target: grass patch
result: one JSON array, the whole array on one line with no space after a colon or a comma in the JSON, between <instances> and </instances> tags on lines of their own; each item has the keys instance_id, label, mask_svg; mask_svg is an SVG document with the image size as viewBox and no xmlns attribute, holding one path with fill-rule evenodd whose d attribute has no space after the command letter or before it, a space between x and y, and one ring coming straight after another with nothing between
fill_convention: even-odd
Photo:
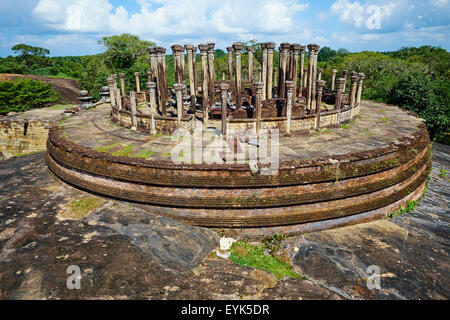
<instances>
[{"instance_id":1,"label":"grass patch","mask_svg":"<svg viewBox=\"0 0 450 320\"><path fill-rule=\"evenodd\" d=\"M428 177L424 190L420 198L416 200L406 202L406 205L401 207L388 215L388 218L393 218L402 215L402 214L411 212L415 210L421 200L424 198L428 191L428 187L430 179L429 177ZM410 193L409 191L408 194Z\"/></svg>"},{"instance_id":2,"label":"grass patch","mask_svg":"<svg viewBox=\"0 0 450 320\"><path fill-rule=\"evenodd\" d=\"M69 204L67 210L66 210L60 214L61 217L70 219L74 219L78 220L86 216L94 210L98 208L105 203L105 200L98 198L88 197L84 197L86 198L76 199L72 200Z\"/></svg>"},{"instance_id":3,"label":"grass patch","mask_svg":"<svg viewBox=\"0 0 450 320\"><path fill-rule=\"evenodd\" d=\"M442 178L446 178L446 176L448 173L446 170L442 169L440 169L439 177L440 176Z\"/></svg>"},{"instance_id":4,"label":"grass patch","mask_svg":"<svg viewBox=\"0 0 450 320\"><path fill-rule=\"evenodd\" d=\"M94 150L101 152L108 152L109 150L114 148L120 145L120 142L116 142L109 145L103 146L101 146L95 147Z\"/></svg>"},{"instance_id":5,"label":"grass patch","mask_svg":"<svg viewBox=\"0 0 450 320\"><path fill-rule=\"evenodd\" d=\"M75 106L73 105L65 105L60 104L52 106L51 105L50 109L55 110L57 110L69 108L73 108Z\"/></svg>"},{"instance_id":6,"label":"grass patch","mask_svg":"<svg viewBox=\"0 0 450 320\"><path fill-rule=\"evenodd\" d=\"M21 157L34 154L42 151L31 151L33 152L21 153L17 154L16 157Z\"/></svg>"},{"instance_id":7,"label":"grass patch","mask_svg":"<svg viewBox=\"0 0 450 320\"><path fill-rule=\"evenodd\" d=\"M134 147L135 146L130 145L126 145L119 150L113 153L112 154L112 155L117 156L128 156L132 151Z\"/></svg>"},{"instance_id":8,"label":"grass patch","mask_svg":"<svg viewBox=\"0 0 450 320\"><path fill-rule=\"evenodd\" d=\"M275 275L276 279L281 279L286 276L299 279L304 279L303 277L294 271L288 263L280 261L278 257L270 256L265 253L266 245L255 246L243 241L236 241L230 249L230 260L237 264L244 266L251 267L269 272Z\"/></svg>"},{"instance_id":9,"label":"grass patch","mask_svg":"<svg viewBox=\"0 0 450 320\"><path fill-rule=\"evenodd\" d=\"M145 159L150 157L156 152L149 150L142 150L139 154L135 155L132 155L132 157L143 158Z\"/></svg>"},{"instance_id":10,"label":"grass patch","mask_svg":"<svg viewBox=\"0 0 450 320\"><path fill-rule=\"evenodd\" d=\"M348 129L351 127L347 124L342 124L341 127L343 129Z\"/></svg>"}]
</instances>

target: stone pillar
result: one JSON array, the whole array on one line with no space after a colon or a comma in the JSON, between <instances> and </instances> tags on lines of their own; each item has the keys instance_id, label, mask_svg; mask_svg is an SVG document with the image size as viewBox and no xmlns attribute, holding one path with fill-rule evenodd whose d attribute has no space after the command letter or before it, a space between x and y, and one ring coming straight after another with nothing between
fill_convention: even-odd
<instances>
[{"instance_id":1,"label":"stone pillar","mask_svg":"<svg viewBox=\"0 0 450 320\"><path fill-rule=\"evenodd\" d=\"M174 59L175 78L175 82L181 84L183 80L183 68L181 60L181 57L184 51L184 47L178 44L175 44L171 46L171 47Z\"/></svg>"},{"instance_id":2,"label":"stone pillar","mask_svg":"<svg viewBox=\"0 0 450 320\"><path fill-rule=\"evenodd\" d=\"M267 43L262 43L260 44L262 51L262 76L263 89L261 98L262 100L266 100L267 86L268 62L267 63L268 58L268 54Z\"/></svg>"},{"instance_id":3,"label":"stone pillar","mask_svg":"<svg viewBox=\"0 0 450 320\"><path fill-rule=\"evenodd\" d=\"M336 69L332 69L331 72L331 90L334 90L335 88L335 82L337 70Z\"/></svg>"},{"instance_id":4,"label":"stone pillar","mask_svg":"<svg viewBox=\"0 0 450 320\"><path fill-rule=\"evenodd\" d=\"M359 105L361 101L361 97L362 91L363 80L365 79L365 74L363 73L358 73L359 79L358 83L357 96L356 101L356 105Z\"/></svg>"},{"instance_id":5,"label":"stone pillar","mask_svg":"<svg viewBox=\"0 0 450 320\"><path fill-rule=\"evenodd\" d=\"M182 73L182 79L184 83L186 80L186 76L185 59L185 51L184 46L181 52L181 58L180 56L181 61Z\"/></svg>"},{"instance_id":6,"label":"stone pillar","mask_svg":"<svg viewBox=\"0 0 450 320\"><path fill-rule=\"evenodd\" d=\"M207 58L209 46L206 44L201 44L198 46L201 53L201 57L202 79L202 94L203 116L203 120L205 123L208 119L208 105L209 101L208 88L208 80L209 76L207 66Z\"/></svg>"},{"instance_id":7,"label":"stone pillar","mask_svg":"<svg viewBox=\"0 0 450 320\"><path fill-rule=\"evenodd\" d=\"M181 125L181 121L183 114L183 96L182 92L183 88L182 84L177 83L173 85L174 91L175 91L177 108L177 117L179 125Z\"/></svg>"},{"instance_id":8,"label":"stone pillar","mask_svg":"<svg viewBox=\"0 0 450 320\"><path fill-rule=\"evenodd\" d=\"M335 108L340 112L342 101L342 96L345 80L344 78L338 78L337 81L337 89L335 101Z\"/></svg>"},{"instance_id":9,"label":"stone pillar","mask_svg":"<svg viewBox=\"0 0 450 320\"><path fill-rule=\"evenodd\" d=\"M357 86L359 78L357 75L353 75L352 77L351 75L351 79L350 98L350 107L353 108L356 104Z\"/></svg>"},{"instance_id":10,"label":"stone pillar","mask_svg":"<svg viewBox=\"0 0 450 320\"><path fill-rule=\"evenodd\" d=\"M136 91L138 92L142 92L140 90L140 72L135 72L136 87Z\"/></svg>"},{"instance_id":11,"label":"stone pillar","mask_svg":"<svg viewBox=\"0 0 450 320\"><path fill-rule=\"evenodd\" d=\"M346 84L348 73L350 71L346 70L342 70L342 78L344 79L343 92L345 92L346 88Z\"/></svg>"},{"instance_id":12,"label":"stone pillar","mask_svg":"<svg viewBox=\"0 0 450 320\"><path fill-rule=\"evenodd\" d=\"M297 83L298 65L298 61L299 51L301 47L300 44L292 44L291 47L291 54L292 52L291 61L291 78L294 83L293 96L293 101L297 100L296 99L300 94L300 92L297 93Z\"/></svg>"},{"instance_id":13,"label":"stone pillar","mask_svg":"<svg viewBox=\"0 0 450 320\"><path fill-rule=\"evenodd\" d=\"M184 46L186 50L187 54L188 64L188 74L190 86L189 87L190 97L195 99L196 92L195 91L194 71L193 64L194 64L193 55L193 50L194 46L192 44L188 44Z\"/></svg>"},{"instance_id":14,"label":"stone pillar","mask_svg":"<svg viewBox=\"0 0 450 320\"><path fill-rule=\"evenodd\" d=\"M315 111L316 115L316 128L319 129L320 127L320 119L321 111L322 97L323 89L325 85L325 81L323 80L317 80L317 90L316 109Z\"/></svg>"},{"instance_id":15,"label":"stone pillar","mask_svg":"<svg viewBox=\"0 0 450 320\"><path fill-rule=\"evenodd\" d=\"M253 82L253 52L254 50L252 46L248 47L248 80L249 82Z\"/></svg>"},{"instance_id":16,"label":"stone pillar","mask_svg":"<svg viewBox=\"0 0 450 320\"><path fill-rule=\"evenodd\" d=\"M156 47L155 51L157 55L158 67L158 74L159 78L158 87L158 95L160 102L159 104L161 109L162 114L165 115L167 114L166 106L167 104L167 91L168 93L167 84L166 72L165 59L165 55L166 49L162 47Z\"/></svg>"},{"instance_id":17,"label":"stone pillar","mask_svg":"<svg viewBox=\"0 0 450 320\"><path fill-rule=\"evenodd\" d=\"M126 95L125 83L124 79L125 75L122 73L119 74L119 75L121 87L121 91L123 95Z\"/></svg>"},{"instance_id":18,"label":"stone pillar","mask_svg":"<svg viewBox=\"0 0 450 320\"><path fill-rule=\"evenodd\" d=\"M308 92L307 93L308 88L308 78L309 80L308 70L309 68L307 67L305 68L304 69L304 74L303 95L305 97L305 101L306 103Z\"/></svg>"},{"instance_id":19,"label":"stone pillar","mask_svg":"<svg viewBox=\"0 0 450 320\"><path fill-rule=\"evenodd\" d=\"M148 51L150 55L151 71L151 73L152 77L150 82L153 82L158 83L158 70L157 55L155 49L155 47L150 47L149 46Z\"/></svg>"},{"instance_id":20,"label":"stone pillar","mask_svg":"<svg viewBox=\"0 0 450 320\"><path fill-rule=\"evenodd\" d=\"M304 59L306 46L302 45L300 47L300 77L298 85L298 92L297 90L298 95L297 95L298 97L306 95L305 94L303 89L304 83Z\"/></svg>"},{"instance_id":21,"label":"stone pillar","mask_svg":"<svg viewBox=\"0 0 450 320\"><path fill-rule=\"evenodd\" d=\"M117 89L116 92L116 98L117 106L119 111L122 110L121 92L120 89ZM119 116L120 118L120 114L119 112Z\"/></svg>"},{"instance_id":22,"label":"stone pillar","mask_svg":"<svg viewBox=\"0 0 450 320\"><path fill-rule=\"evenodd\" d=\"M292 53L291 50L290 45L288 42L289 47L287 48L286 57L286 73L285 80L287 81L291 81L291 61L292 61L291 57Z\"/></svg>"},{"instance_id":23,"label":"stone pillar","mask_svg":"<svg viewBox=\"0 0 450 320\"><path fill-rule=\"evenodd\" d=\"M275 43L271 42L267 42L266 44L267 48L267 82L266 80L267 86L266 99L271 99L272 97L272 90L273 86L272 83L274 75L273 60L273 51L275 47Z\"/></svg>"},{"instance_id":24,"label":"stone pillar","mask_svg":"<svg viewBox=\"0 0 450 320\"><path fill-rule=\"evenodd\" d=\"M131 128L132 130L136 130L137 128L136 107L136 96L134 91L131 91L130 94L131 112L132 124Z\"/></svg>"},{"instance_id":25,"label":"stone pillar","mask_svg":"<svg viewBox=\"0 0 450 320\"><path fill-rule=\"evenodd\" d=\"M208 54L209 74L209 94L210 98L209 102L209 106L214 106L215 104L215 77L214 56L214 49L215 43L208 43L207 45L209 46L208 50Z\"/></svg>"},{"instance_id":26,"label":"stone pillar","mask_svg":"<svg viewBox=\"0 0 450 320\"><path fill-rule=\"evenodd\" d=\"M285 86L286 84L287 96L286 115L286 133L289 134L291 133L291 120L293 101L293 96L294 82L292 81L286 81Z\"/></svg>"},{"instance_id":27,"label":"stone pillar","mask_svg":"<svg viewBox=\"0 0 450 320\"><path fill-rule=\"evenodd\" d=\"M150 127L150 131L151 135L156 133L155 121L154 117L155 117L157 113L156 84L155 82L149 82L148 81L147 86L149 90L149 99L151 112Z\"/></svg>"},{"instance_id":28,"label":"stone pillar","mask_svg":"<svg viewBox=\"0 0 450 320\"><path fill-rule=\"evenodd\" d=\"M323 80L321 79L323 70L324 69L320 68L318 70L317 76L318 74L317 80ZM317 82L316 83L317 85Z\"/></svg>"},{"instance_id":29,"label":"stone pillar","mask_svg":"<svg viewBox=\"0 0 450 320\"><path fill-rule=\"evenodd\" d=\"M287 59L289 52L289 47L290 47L289 43L281 43L280 46L280 58L279 79L279 98L285 98L286 96L286 81L287 73L286 75L287 69Z\"/></svg>"},{"instance_id":30,"label":"stone pillar","mask_svg":"<svg viewBox=\"0 0 450 320\"><path fill-rule=\"evenodd\" d=\"M312 102L311 109L315 106L316 98L316 90L317 70L317 61L318 53L320 46L315 44L314 43L313 51L314 55L313 56L314 60L313 61L313 66L312 85L312 94L313 92L312 98Z\"/></svg>"},{"instance_id":31,"label":"stone pillar","mask_svg":"<svg viewBox=\"0 0 450 320\"><path fill-rule=\"evenodd\" d=\"M111 76L107 78L108 87L109 87L110 100L111 106L115 106L116 105L115 98L115 94L113 82L114 81L112 77Z\"/></svg>"},{"instance_id":32,"label":"stone pillar","mask_svg":"<svg viewBox=\"0 0 450 320\"><path fill-rule=\"evenodd\" d=\"M222 128L222 135L226 137L227 131L227 109L228 103L227 99L228 93L229 84L227 83L222 83L220 84L221 96L221 116L222 124L221 122Z\"/></svg>"},{"instance_id":33,"label":"stone pillar","mask_svg":"<svg viewBox=\"0 0 450 320\"><path fill-rule=\"evenodd\" d=\"M197 48L195 45L192 50L193 65L194 81L195 94L197 97L198 93L198 80L197 63Z\"/></svg>"},{"instance_id":34,"label":"stone pillar","mask_svg":"<svg viewBox=\"0 0 450 320\"><path fill-rule=\"evenodd\" d=\"M236 87L236 107L239 108L241 107L241 93L242 89L241 78L241 51L244 45L240 42L236 42L233 44L233 48L235 53L236 73L235 77Z\"/></svg>"},{"instance_id":35,"label":"stone pillar","mask_svg":"<svg viewBox=\"0 0 450 320\"><path fill-rule=\"evenodd\" d=\"M232 68L233 54L232 56L233 47L227 47L228 55L228 78L231 82L233 79L233 73Z\"/></svg>"},{"instance_id":36,"label":"stone pillar","mask_svg":"<svg viewBox=\"0 0 450 320\"><path fill-rule=\"evenodd\" d=\"M275 88L277 85L277 78L278 80L277 73L277 69L275 68L273 68L273 80L274 84L273 84Z\"/></svg>"},{"instance_id":37,"label":"stone pillar","mask_svg":"<svg viewBox=\"0 0 450 320\"><path fill-rule=\"evenodd\" d=\"M151 70L148 70L147 73L147 82L152 82L152 74Z\"/></svg>"},{"instance_id":38,"label":"stone pillar","mask_svg":"<svg viewBox=\"0 0 450 320\"><path fill-rule=\"evenodd\" d=\"M262 82L256 82L255 85L256 92L255 99L256 119L256 134L259 139L260 134L261 124L261 120L262 102L261 104L263 91L264 86Z\"/></svg>"}]
</instances>

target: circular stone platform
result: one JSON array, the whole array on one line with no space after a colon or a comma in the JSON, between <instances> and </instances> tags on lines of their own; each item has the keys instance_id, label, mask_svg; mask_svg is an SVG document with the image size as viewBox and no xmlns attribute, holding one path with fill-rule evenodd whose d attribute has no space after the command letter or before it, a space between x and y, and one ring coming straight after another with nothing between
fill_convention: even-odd
<instances>
[{"instance_id":1,"label":"circular stone platform","mask_svg":"<svg viewBox=\"0 0 450 320\"><path fill-rule=\"evenodd\" d=\"M111 121L111 108L109 104L100 105L96 109L83 111L66 119L51 129L47 143L47 163L51 171L64 181L86 190L103 195L145 204L154 213L162 214L193 225L222 228L238 228L252 236L262 236L277 232L288 234L305 232L363 222L383 217L408 201L416 199L422 194L431 166L431 154L427 129L419 118L397 107L373 102L361 101L359 118L339 128L324 129L320 132L279 137L279 170L270 176L252 172L247 160L240 164L173 163L170 153L173 147L181 141L170 136L134 131L120 126ZM203 147L221 132L210 127L203 136ZM250 143L242 143L248 151L257 148Z\"/></svg>"}]
</instances>

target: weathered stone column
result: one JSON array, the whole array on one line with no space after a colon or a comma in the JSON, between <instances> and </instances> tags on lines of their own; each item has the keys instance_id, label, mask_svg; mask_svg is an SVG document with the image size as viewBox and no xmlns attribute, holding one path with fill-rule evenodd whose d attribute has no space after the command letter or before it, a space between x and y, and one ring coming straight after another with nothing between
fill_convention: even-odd
<instances>
[{"instance_id":1,"label":"weathered stone column","mask_svg":"<svg viewBox=\"0 0 450 320\"><path fill-rule=\"evenodd\" d=\"M193 65L194 81L195 94L197 97L198 93L198 80L197 63L197 48L195 45L192 50Z\"/></svg>"},{"instance_id":2,"label":"weathered stone column","mask_svg":"<svg viewBox=\"0 0 450 320\"><path fill-rule=\"evenodd\" d=\"M208 87L208 82L209 76L207 66L207 58L209 46L206 44L201 44L198 46L201 54L201 58L202 78L202 96L203 116L203 120L205 123L208 119L208 106L209 102Z\"/></svg>"},{"instance_id":3,"label":"weathered stone column","mask_svg":"<svg viewBox=\"0 0 450 320\"><path fill-rule=\"evenodd\" d=\"M117 106L119 111L122 110L121 92L120 89L117 89L116 92L116 96ZM120 118L120 114L119 112L119 116Z\"/></svg>"},{"instance_id":4,"label":"weathered stone column","mask_svg":"<svg viewBox=\"0 0 450 320\"><path fill-rule=\"evenodd\" d=\"M322 68L318 68L318 74L317 72L318 77L317 75L317 80L321 80L322 76L323 69ZM316 83L317 85L317 82Z\"/></svg>"},{"instance_id":5,"label":"weathered stone column","mask_svg":"<svg viewBox=\"0 0 450 320\"><path fill-rule=\"evenodd\" d=\"M150 47L149 46L148 51L150 55L151 71L151 73L152 77L150 82L153 82L158 83L158 70L157 55L155 49L155 47Z\"/></svg>"},{"instance_id":6,"label":"weathered stone column","mask_svg":"<svg viewBox=\"0 0 450 320\"><path fill-rule=\"evenodd\" d=\"M303 95L305 97L305 101L306 103L308 92L307 93L308 88L308 78L309 80L308 70L309 68L307 67L305 68L304 69L304 74Z\"/></svg>"},{"instance_id":7,"label":"weathered stone column","mask_svg":"<svg viewBox=\"0 0 450 320\"><path fill-rule=\"evenodd\" d=\"M342 101L342 96L345 79L343 78L338 78L337 81L337 90L335 98L335 109L339 111L337 112L340 112ZM339 120L338 118L337 120Z\"/></svg>"},{"instance_id":8,"label":"weathered stone column","mask_svg":"<svg viewBox=\"0 0 450 320\"><path fill-rule=\"evenodd\" d=\"M312 85L312 91L313 95L312 96L312 104L311 109L315 106L316 96L316 90L317 70L317 63L318 53L320 46L315 44L314 43L313 54L314 52L313 58L314 56L313 65Z\"/></svg>"},{"instance_id":9,"label":"weathered stone column","mask_svg":"<svg viewBox=\"0 0 450 320\"><path fill-rule=\"evenodd\" d=\"M275 47L275 43L271 42L267 42L266 44L267 48L267 77L266 86L267 90L266 95L266 99L271 99L272 97L272 90L273 86L272 84L274 72L273 63L273 51Z\"/></svg>"},{"instance_id":10,"label":"weathered stone column","mask_svg":"<svg viewBox=\"0 0 450 320\"><path fill-rule=\"evenodd\" d=\"M346 70L342 70L342 78L344 79L343 92L345 92L346 88L346 84L348 73L350 71Z\"/></svg>"},{"instance_id":11,"label":"weathered stone column","mask_svg":"<svg viewBox=\"0 0 450 320\"><path fill-rule=\"evenodd\" d=\"M182 79L185 83L186 79L186 75L185 60L185 51L184 46L181 52L181 55L180 60L181 58L182 75Z\"/></svg>"},{"instance_id":12,"label":"weathered stone column","mask_svg":"<svg viewBox=\"0 0 450 320\"><path fill-rule=\"evenodd\" d=\"M131 113L132 124L131 128L132 130L136 130L137 128L136 107L136 96L134 91L131 91L130 94Z\"/></svg>"},{"instance_id":13,"label":"weathered stone column","mask_svg":"<svg viewBox=\"0 0 450 320\"><path fill-rule=\"evenodd\" d=\"M193 50L194 46L191 44L184 45L187 52L188 64L188 72L190 87L189 85L191 99L193 98L195 99L196 92L195 91L194 69L193 66L194 62L193 57Z\"/></svg>"},{"instance_id":14,"label":"weathered stone column","mask_svg":"<svg viewBox=\"0 0 450 320\"><path fill-rule=\"evenodd\" d=\"M111 76L107 78L107 83L109 88L110 100L111 106L115 106L115 95L113 82L113 78Z\"/></svg>"},{"instance_id":15,"label":"weathered stone column","mask_svg":"<svg viewBox=\"0 0 450 320\"><path fill-rule=\"evenodd\" d=\"M214 49L215 43L208 43L207 45L209 46L208 51L209 74L209 95L210 97L209 102L209 106L214 106L215 104L215 77L214 56Z\"/></svg>"},{"instance_id":16,"label":"weathered stone column","mask_svg":"<svg viewBox=\"0 0 450 320\"><path fill-rule=\"evenodd\" d=\"M231 82L233 79L233 73L232 68L233 54L232 56L233 47L227 47L228 55L228 78Z\"/></svg>"},{"instance_id":17,"label":"weathered stone column","mask_svg":"<svg viewBox=\"0 0 450 320\"><path fill-rule=\"evenodd\" d=\"M266 97L267 89L267 74L268 62L267 64L268 56L267 43L262 43L260 44L262 51L262 78L263 88L261 100L266 100L265 95Z\"/></svg>"},{"instance_id":18,"label":"weathered stone column","mask_svg":"<svg viewBox=\"0 0 450 320\"><path fill-rule=\"evenodd\" d=\"M136 91L138 92L142 92L140 90L140 72L135 72L136 87Z\"/></svg>"},{"instance_id":19,"label":"weathered stone column","mask_svg":"<svg viewBox=\"0 0 450 320\"><path fill-rule=\"evenodd\" d=\"M335 82L337 70L336 69L332 69L331 72L331 90L334 90L335 88Z\"/></svg>"},{"instance_id":20,"label":"weathered stone column","mask_svg":"<svg viewBox=\"0 0 450 320\"><path fill-rule=\"evenodd\" d=\"M358 73L359 79L358 83L357 96L356 101L356 105L359 105L361 101L361 97L362 91L363 80L365 79L365 74L363 73Z\"/></svg>"},{"instance_id":21,"label":"weathered stone column","mask_svg":"<svg viewBox=\"0 0 450 320\"><path fill-rule=\"evenodd\" d=\"M227 99L228 93L229 84L227 83L222 83L220 84L221 96L221 115L222 135L226 137L227 131L227 109L228 103Z\"/></svg>"},{"instance_id":22,"label":"weathered stone column","mask_svg":"<svg viewBox=\"0 0 450 320\"><path fill-rule=\"evenodd\" d=\"M291 133L291 120L293 101L293 96L294 82L292 81L286 81L287 98L286 115L286 133L289 134Z\"/></svg>"},{"instance_id":23,"label":"weathered stone column","mask_svg":"<svg viewBox=\"0 0 450 320\"><path fill-rule=\"evenodd\" d=\"M259 139L261 127L261 120L262 102L261 104L263 91L264 86L262 82L256 82L255 85L256 94L255 97L256 120L256 134Z\"/></svg>"},{"instance_id":24,"label":"weathered stone column","mask_svg":"<svg viewBox=\"0 0 450 320\"><path fill-rule=\"evenodd\" d=\"M351 76L351 80L350 97L350 101L349 103L351 108L353 108L355 106L356 102L357 89L357 85L359 78L357 75L353 75L355 76Z\"/></svg>"},{"instance_id":25,"label":"weathered stone column","mask_svg":"<svg viewBox=\"0 0 450 320\"><path fill-rule=\"evenodd\" d=\"M273 84L275 88L277 85L277 80L278 78L277 73L277 69L275 68L273 68L273 81L274 83Z\"/></svg>"},{"instance_id":26,"label":"weathered stone column","mask_svg":"<svg viewBox=\"0 0 450 320\"><path fill-rule=\"evenodd\" d=\"M253 47L249 46L251 47L248 47L248 80L249 82L253 82Z\"/></svg>"},{"instance_id":27,"label":"weathered stone column","mask_svg":"<svg viewBox=\"0 0 450 320\"><path fill-rule=\"evenodd\" d=\"M293 96L293 100L295 101L297 97L298 97L300 93L297 93L297 87L298 61L299 51L301 47L300 44L292 44L291 47L291 54L292 52L291 61L291 78L294 83Z\"/></svg>"},{"instance_id":28,"label":"weathered stone column","mask_svg":"<svg viewBox=\"0 0 450 320\"><path fill-rule=\"evenodd\" d=\"M308 61L308 72L307 85L306 106L307 109L311 110L312 97L313 93L313 88L312 83L313 79L314 59L314 50L315 46L314 44L310 44L306 47L308 47L308 54L309 52Z\"/></svg>"},{"instance_id":29,"label":"weathered stone column","mask_svg":"<svg viewBox=\"0 0 450 320\"><path fill-rule=\"evenodd\" d=\"M181 58L182 52L184 52L184 47L178 44L175 44L171 46L171 47L174 59L175 82L181 84L183 80L183 78L182 74L183 74Z\"/></svg>"},{"instance_id":30,"label":"weathered stone column","mask_svg":"<svg viewBox=\"0 0 450 320\"><path fill-rule=\"evenodd\" d=\"M323 89L325 85L325 81L323 80L317 80L317 90L316 109L315 111L316 115L316 128L319 129L320 127L321 106L322 102L322 97Z\"/></svg>"},{"instance_id":31,"label":"weathered stone column","mask_svg":"<svg viewBox=\"0 0 450 320\"><path fill-rule=\"evenodd\" d=\"M125 83L124 79L125 75L122 73L119 74L119 75L121 87L121 91L123 95L126 95Z\"/></svg>"},{"instance_id":32,"label":"weathered stone column","mask_svg":"<svg viewBox=\"0 0 450 320\"><path fill-rule=\"evenodd\" d=\"M151 70L148 70L147 73L147 82L152 82L152 74Z\"/></svg>"},{"instance_id":33,"label":"weathered stone column","mask_svg":"<svg viewBox=\"0 0 450 320\"><path fill-rule=\"evenodd\" d=\"M285 81L291 81L291 63L292 59L291 58L292 54L290 44L288 43L289 46L286 53L286 70Z\"/></svg>"},{"instance_id":34,"label":"weathered stone column","mask_svg":"<svg viewBox=\"0 0 450 320\"><path fill-rule=\"evenodd\" d=\"M158 97L160 102L159 104L163 115L167 115L167 111L166 107L167 103L167 95L168 91L167 84L166 67L165 62L165 55L166 49L162 47L157 47L156 46L155 51L157 55L158 67L158 74L159 78L158 87Z\"/></svg>"},{"instance_id":35,"label":"weathered stone column","mask_svg":"<svg viewBox=\"0 0 450 320\"><path fill-rule=\"evenodd\" d=\"M149 100L151 112L150 127L150 133L155 135L156 131L155 120L154 118L157 114L157 105L156 100L157 102L156 95L156 83L154 82L149 82L148 81L147 86L149 90Z\"/></svg>"},{"instance_id":36,"label":"weathered stone column","mask_svg":"<svg viewBox=\"0 0 450 320\"><path fill-rule=\"evenodd\" d=\"M176 97L177 109L177 117L179 125L180 127L181 125L181 121L183 114L183 96L182 92L183 88L182 84L177 83L173 85Z\"/></svg>"},{"instance_id":37,"label":"weathered stone column","mask_svg":"<svg viewBox=\"0 0 450 320\"><path fill-rule=\"evenodd\" d=\"M297 90L298 96L297 94L298 97L306 95L305 94L303 89L304 85L304 59L306 46L302 45L300 47L300 79L298 85L298 92Z\"/></svg>"},{"instance_id":38,"label":"weathered stone column","mask_svg":"<svg viewBox=\"0 0 450 320\"><path fill-rule=\"evenodd\" d=\"M241 94L242 90L241 77L241 51L244 45L240 42L236 42L233 44L233 48L235 53L236 73L235 77L236 87L236 107L239 108L241 107Z\"/></svg>"},{"instance_id":39,"label":"weathered stone column","mask_svg":"<svg viewBox=\"0 0 450 320\"><path fill-rule=\"evenodd\" d=\"M287 62L287 58L289 54L289 47L290 47L289 43L281 43L280 46L280 58L279 79L279 95L278 93L279 98L285 98L286 96L286 92Z\"/></svg>"}]
</instances>

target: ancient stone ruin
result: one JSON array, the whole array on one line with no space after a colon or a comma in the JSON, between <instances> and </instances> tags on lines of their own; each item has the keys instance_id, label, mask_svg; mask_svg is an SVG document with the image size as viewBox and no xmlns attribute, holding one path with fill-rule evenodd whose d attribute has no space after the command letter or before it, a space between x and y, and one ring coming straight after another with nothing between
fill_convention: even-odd
<instances>
[{"instance_id":1,"label":"ancient stone ruin","mask_svg":"<svg viewBox=\"0 0 450 320\"><path fill-rule=\"evenodd\" d=\"M317 68L318 45L279 44L279 69L274 69L274 42L262 43L262 69L254 69L252 48L244 52L250 58L246 75L241 68L243 43L237 42L228 48L228 75L216 76L214 65L214 43L200 44L201 77L197 71L197 47L189 44L172 46L175 68L175 85L168 87L164 48L151 46L147 88L140 88L140 73L135 73L136 91L127 92L124 73L107 78L109 102L98 104L95 109L79 112L51 130L47 144L47 165L59 178L80 188L103 195L149 205L147 210L195 225L223 228L257 237L275 233L294 234L379 219L422 194L430 168L430 150L427 130L420 119L394 106L386 106L382 113L368 102L361 100L365 74L354 71L333 69L328 84L322 78L322 70ZM306 54L310 58L305 66Z\"/></svg>"}]
</instances>

